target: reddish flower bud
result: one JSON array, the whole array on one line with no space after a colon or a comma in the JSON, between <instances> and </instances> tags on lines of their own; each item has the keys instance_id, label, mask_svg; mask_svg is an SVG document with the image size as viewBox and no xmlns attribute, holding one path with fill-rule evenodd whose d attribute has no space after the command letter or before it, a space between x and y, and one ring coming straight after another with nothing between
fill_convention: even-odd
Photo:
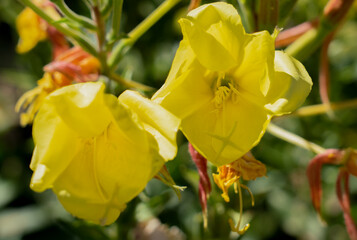
<instances>
[{"instance_id":1,"label":"reddish flower bud","mask_svg":"<svg viewBox=\"0 0 357 240\"><path fill-rule=\"evenodd\" d=\"M190 142L188 146L190 155L196 166L197 167L200 178L199 179L199 195L200 203L201 205L204 218L204 225L206 228L207 224L207 200L210 194L211 190L211 185L209 177L207 171L207 160L199 153L193 147Z\"/></svg>"}]
</instances>

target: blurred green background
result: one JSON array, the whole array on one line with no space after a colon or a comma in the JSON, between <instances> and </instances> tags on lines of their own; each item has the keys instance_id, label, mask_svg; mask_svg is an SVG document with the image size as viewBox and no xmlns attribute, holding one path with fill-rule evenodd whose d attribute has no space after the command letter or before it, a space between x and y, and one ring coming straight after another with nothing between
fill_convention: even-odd
<instances>
[{"instance_id":1,"label":"blurred green background","mask_svg":"<svg viewBox=\"0 0 357 240\"><path fill-rule=\"evenodd\" d=\"M175 160L166 165L178 185L188 187L182 194L182 199L178 200L173 191L157 180L152 180L144 191L130 203L114 225L102 228L73 218L61 206L51 191L38 194L29 190L29 183L32 173L28 166L30 162L34 143L31 138L31 127L20 128L18 116L14 111L14 106L18 98L26 91L34 87L43 74L42 67L51 61L49 42L42 42L30 52L24 55L17 55L14 50L19 37L14 29L16 16L24 8L15 0L0 0L0 239L8 240L71 239L240 239L248 240L269 239L304 239L308 240L331 239L349 239L344 226L342 213L335 193L335 184L338 171L338 167L326 166L322 170L323 195L322 212L326 222L320 221L311 203L306 173L306 167L313 154L275 138L267 133L258 146L253 149L253 155L267 165L268 172L266 177L247 183L255 197L255 206L251 207L249 194L244 190L244 223L250 222L251 226L245 235L240 237L230 231L228 221L230 217L238 218L239 203L238 196L231 192L231 202L226 204L220 196L221 192L213 183L213 191L208 202L208 228L204 230L202 224L202 218L198 195L198 173L188 154L186 141L181 133L178 139L179 151ZM177 19L185 14L189 1L183 1L165 16L142 37L125 57L120 65L120 72L136 81L159 88L165 80L181 37ZM276 124L326 148L357 148L357 109L336 111L336 116L333 120L324 115L301 117L288 116L273 120ZM331 80L331 102L337 102L357 97L357 4L350 11L347 19L332 42L329 49ZM280 0L282 8L280 26L287 28L318 17L327 1L293 0ZM162 2L162 0L138 0L136 1L124 1L122 28L126 33L133 28ZM314 82L314 87L305 105L320 103L318 88L318 74L319 50L304 63ZM357 180L351 176L350 187L353 218L357 221ZM81 0L66 2L72 9L83 14L88 14ZM217 171L213 166L209 168L210 173ZM295 7L289 11L295 2Z\"/></svg>"}]
</instances>

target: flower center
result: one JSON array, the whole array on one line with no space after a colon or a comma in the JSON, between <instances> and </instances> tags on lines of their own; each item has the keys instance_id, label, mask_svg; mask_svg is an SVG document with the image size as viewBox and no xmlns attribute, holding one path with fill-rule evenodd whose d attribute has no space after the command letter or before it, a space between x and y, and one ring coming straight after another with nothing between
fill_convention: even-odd
<instances>
[{"instance_id":1,"label":"flower center","mask_svg":"<svg viewBox=\"0 0 357 240\"><path fill-rule=\"evenodd\" d=\"M216 83L214 94L215 95L213 100L215 104L216 108L222 108L225 101L229 100L230 98L235 104L237 101L237 97L239 93L235 86L234 82L232 78L228 77L223 73L224 74L219 74Z\"/></svg>"}]
</instances>

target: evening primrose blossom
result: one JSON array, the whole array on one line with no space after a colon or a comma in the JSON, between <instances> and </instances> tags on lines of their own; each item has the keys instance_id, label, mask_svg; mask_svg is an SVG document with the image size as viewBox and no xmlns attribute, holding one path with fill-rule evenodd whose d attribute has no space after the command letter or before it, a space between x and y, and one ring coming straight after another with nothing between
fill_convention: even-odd
<instances>
[{"instance_id":1,"label":"evening primrose blossom","mask_svg":"<svg viewBox=\"0 0 357 240\"><path fill-rule=\"evenodd\" d=\"M41 192L47 189L52 188L65 209L75 216L98 224L107 225L115 221L128 202L141 192L149 180L153 178L161 168L165 162L174 158L177 150L176 141L176 133L180 123L178 119L159 105L143 97L136 92L127 90L117 98L113 95L104 93L104 84L100 82L89 82L70 85L57 90L47 96L34 120L33 133L35 148L31 162L30 167L34 172L31 181L30 187L35 191Z\"/></svg>"},{"instance_id":2,"label":"evening primrose blossom","mask_svg":"<svg viewBox=\"0 0 357 240\"><path fill-rule=\"evenodd\" d=\"M159 103L182 120L181 129L193 147L209 161L218 166L230 163L241 157L259 142L273 116L289 113L302 103L310 92L312 84L311 79L302 64L282 51L275 51L274 44L276 33L272 36L266 31L249 34L245 32L240 17L234 7L226 3L219 2L203 5L188 13L188 16L179 20L182 29L183 37L175 57L168 77L162 88L153 96L153 100Z\"/></svg>"},{"instance_id":3,"label":"evening primrose blossom","mask_svg":"<svg viewBox=\"0 0 357 240\"><path fill-rule=\"evenodd\" d=\"M52 92L62 87L69 85L73 82L81 82L97 80L100 68L100 64L98 60L77 46L65 51L61 54L51 63L44 67L45 72L43 78L37 81L37 86L23 94L17 102L14 110L17 112L23 111L20 115L20 123L22 127L32 123L35 116L42 104L45 98Z\"/></svg>"},{"instance_id":4,"label":"evening primrose blossom","mask_svg":"<svg viewBox=\"0 0 357 240\"><path fill-rule=\"evenodd\" d=\"M20 38L17 46L16 51L21 54L29 51L36 46L38 42L45 40L47 37L47 31L49 24L43 20L32 10L27 6L18 16L16 20L16 27ZM54 7L52 3L47 0L34 0L33 3L39 6L49 15L55 20L59 20L60 16Z\"/></svg>"}]
</instances>

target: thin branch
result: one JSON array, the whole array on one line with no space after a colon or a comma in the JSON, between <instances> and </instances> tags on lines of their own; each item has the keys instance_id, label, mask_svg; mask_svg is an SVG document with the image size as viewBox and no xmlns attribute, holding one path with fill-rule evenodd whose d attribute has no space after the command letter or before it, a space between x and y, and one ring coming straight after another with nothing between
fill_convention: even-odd
<instances>
[{"instance_id":1,"label":"thin branch","mask_svg":"<svg viewBox=\"0 0 357 240\"><path fill-rule=\"evenodd\" d=\"M326 151L324 148L301 137L295 134L283 129L272 123L270 123L267 128L267 131L271 134L285 141L300 147L304 148L317 154L318 154L322 153Z\"/></svg>"},{"instance_id":2,"label":"thin branch","mask_svg":"<svg viewBox=\"0 0 357 240\"><path fill-rule=\"evenodd\" d=\"M290 115L288 116L310 116L315 115L324 114L328 111L328 107L324 104L317 104L319 105L314 105L302 107L297 110ZM353 99L351 100L335 103L331 103L331 106L330 106L332 110L339 110L353 108L357 108L357 99Z\"/></svg>"},{"instance_id":3,"label":"thin branch","mask_svg":"<svg viewBox=\"0 0 357 240\"><path fill-rule=\"evenodd\" d=\"M134 81L128 80L124 78L117 74L113 73L108 77L111 79L129 88L133 88L144 91L148 91L148 92L152 91L152 92L156 90L156 89L151 87Z\"/></svg>"}]
</instances>

